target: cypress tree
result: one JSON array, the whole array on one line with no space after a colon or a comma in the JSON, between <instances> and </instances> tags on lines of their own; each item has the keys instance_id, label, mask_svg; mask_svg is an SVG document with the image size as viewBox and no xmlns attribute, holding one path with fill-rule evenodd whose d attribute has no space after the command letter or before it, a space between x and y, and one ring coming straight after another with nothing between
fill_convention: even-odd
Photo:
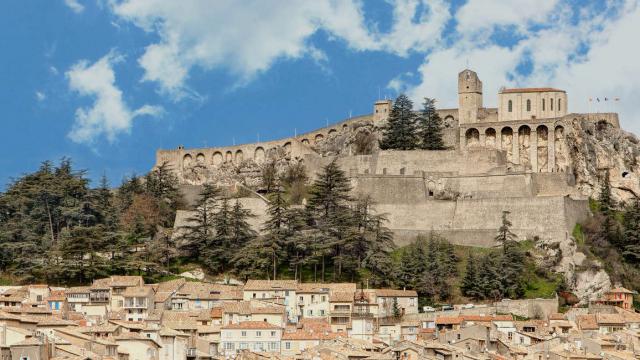
<instances>
[{"instance_id":1,"label":"cypress tree","mask_svg":"<svg viewBox=\"0 0 640 360\"><path fill-rule=\"evenodd\" d=\"M420 125L419 133L421 142L420 147L427 150L441 150L445 149L442 131L442 121L435 108L435 99L424 97L423 107L419 121L419 127Z\"/></svg>"},{"instance_id":2,"label":"cypress tree","mask_svg":"<svg viewBox=\"0 0 640 360\"><path fill-rule=\"evenodd\" d=\"M380 143L380 149L412 150L416 148L418 144L418 136L416 120L416 115L413 110L413 103L406 95L402 94L396 98L388 119L387 124L383 130L383 137Z\"/></svg>"}]
</instances>

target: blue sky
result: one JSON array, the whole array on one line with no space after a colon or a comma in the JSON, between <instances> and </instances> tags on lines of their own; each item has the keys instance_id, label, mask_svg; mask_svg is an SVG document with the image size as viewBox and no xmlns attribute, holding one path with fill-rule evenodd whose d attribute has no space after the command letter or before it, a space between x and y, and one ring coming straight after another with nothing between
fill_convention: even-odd
<instances>
[{"instance_id":1,"label":"blue sky","mask_svg":"<svg viewBox=\"0 0 640 360\"><path fill-rule=\"evenodd\" d=\"M456 73L469 64L484 81L485 106L494 106L499 86L555 86L568 90L570 111L588 111L588 97L621 97L621 102L593 105L591 110L620 112L623 126L638 133L638 112L633 104L640 96L640 49L631 45L640 32L640 11L637 0L601 1L554 0L382 1L287 1L255 1L155 0L7 0L0 5L0 105L2 109L0 140L0 188L13 178L37 168L40 162L68 156L94 180L106 173L114 186L125 176L148 171L153 166L156 148L216 146L255 141L285 137L354 115L369 113L378 95L393 97L404 91L417 101L424 96L436 97L441 107L456 107Z\"/></svg>"}]
</instances>

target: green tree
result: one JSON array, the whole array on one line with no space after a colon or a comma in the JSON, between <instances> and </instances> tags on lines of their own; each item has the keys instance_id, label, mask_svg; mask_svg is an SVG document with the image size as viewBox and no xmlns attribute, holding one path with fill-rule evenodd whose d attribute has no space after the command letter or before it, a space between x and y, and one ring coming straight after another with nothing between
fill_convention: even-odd
<instances>
[{"instance_id":1,"label":"green tree","mask_svg":"<svg viewBox=\"0 0 640 360\"><path fill-rule=\"evenodd\" d=\"M217 265L220 261L220 249L221 243L217 241L215 225L217 204L220 194L219 189L212 185L208 184L204 184L194 208L192 215L185 220L185 225L180 228L182 241L181 250L189 257L193 257L199 259L208 269L218 269Z\"/></svg>"},{"instance_id":2,"label":"green tree","mask_svg":"<svg viewBox=\"0 0 640 360\"><path fill-rule=\"evenodd\" d=\"M623 221L624 236L623 255L629 262L636 265L640 264L640 199L636 198L627 208L624 214Z\"/></svg>"},{"instance_id":3,"label":"green tree","mask_svg":"<svg viewBox=\"0 0 640 360\"><path fill-rule=\"evenodd\" d=\"M398 299L394 297L392 305L393 307L392 306L393 317L396 319L400 319L402 316L402 314L398 304Z\"/></svg>"},{"instance_id":4,"label":"green tree","mask_svg":"<svg viewBox=\"0 0 640 360\"><path fill-rule=\"evenodd\" d=\"M515 241L515 235L510 229L512 225L507 216L511 213L508 211L502 211L502 220L500 228L498 229L498 233L495 238L496 242L503 246L503 253L506 253L507 248L511 242Z\"/></svg>"},{"instance_id":5,"label":"green tree","mask_svg":"<svg viewBox=\"0 0 640 360\"><path fill-rule=\"evenodd\" d=\"M321 258L323 279L325 271L325 258L328 249L332 248L334 264L337 268L333 275L341 276L343 255L342 253L346 235L352 219L351 212L349 205L352 199L350 195L351 188L350 181L335 160L325 166L318 175L311 189L309 201L307 205L313 217L314 225L322 234L322 245L317 253Z\"/></svg>"},{"instance_id":6,"label":"green tree","mask_svg":"<svg viewBox=\"0 0 640 360\"><path fill-rule=\"evenodd\" d=\"M478 271L478 265L475 257L470 251L467 262L465 274L462 280L461 289L462 294L473 299L481 299L482 294L479 288L480 278Z\"/></svg>"},{"instance_id":7,"label":"green tree","mask_svg":"<svg viewBox=\"0 0 640 360\"><path fill-rule=\"evenodd\" d=\"M146 191L155 199L158 204L161 216L161 225L165 227L172 227L175 218L176 210L184 204L183 196L178 187L178 179L165 161L162 164L156 167L145 176L145 181Z\"/></svg>"},{"instance_id":8,"label":"green tree","mask_svg":"<svg viewBox=\"0 0 640 360\"><path fill-rule=\"evenodd\" d=\"M383 130L383 137L380 143L380 149L412 150L416 148L418 144L418 134L416 120L416 115L413 109L413 103L406 95L402 94L396 98L388 119L386 125Z\"/></svg>"},{"instance_id":9,"label":"green tree","mask_svg":"<svg viewBox=\"0 0 640 360\"><path fill-rule=\"evenodd\" d=\"M291 233L287 227L287 216L289 212L289 207L283 196L282 192L278 186L270 197L270 202L267 211L267 219L262 228L264 235L266 244L269 250L269 256L272 260L273 279L276 279L279 261L286 255L286 242Z\"/></svg>"},{"instance_id":10,"label":"green tree","mask_svg":"<svg viewBox=\"0 0 640 360\"><path fill-rule=\"evenodd\" d=\"M443 130L442 121L435 108L435 99L424 97L423 108L419 120L419 126L420 146L422 149L433 150L441 150L445 149L442 132Z\"/></svg>"}]
</instances>

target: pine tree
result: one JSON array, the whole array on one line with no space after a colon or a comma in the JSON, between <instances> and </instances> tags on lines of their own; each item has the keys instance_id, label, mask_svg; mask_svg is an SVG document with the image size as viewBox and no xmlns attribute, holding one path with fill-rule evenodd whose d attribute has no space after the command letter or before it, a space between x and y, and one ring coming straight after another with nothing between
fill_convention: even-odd
<instances>
[{"instance_id":1,"label":"pine tree","mask_svg":"<svg viewBox=\"0 0 640 360\"><path fill-rule=\"evenodd\" d=\"M384 129L382 140L380 142L380 149L412 150L416 148L418 143L418 135L416 121L416 115L413 110L413 102L405 95L401 93L395 101Z\"/></svg>"},{"instance_id":2,"label":"pine tree","mask_svg":"<svg viewBox=\"0 0 640 360\"><path fill-rule=\"evenodd\" d=\"M267 210L268 219L264 224L262 229L264 233L265 241L269 249L270 257L272 261L273 279L276 279L279 261L286 255L286 241L290 234L289 229L286 228L287 222L287 218L289 207L283 196L281 189L277 185L274 192L270 197L270 203Z\"/></svg>"},{"instance_id":3,"label":"pine tree","mask_svg":"<svg viewBox=\"0 0 640 360\"><path fill-rule=\"evenodd\" d=\"M325 257L328 253L329 247L332 248L334 264L337 268L333 275L341 276L343 255L342 251L348 227L351 225L352 216L349 204L352 199L349 194L351 190L350 180L339 167L335 159L323 168L322 172L318 175L311 189L309 201L307 205L313 215L313 219L318 230L322 233L323 245L318 248L323 266L323 278L324 272Z\"/></svg>"},{"instance_id":4,"label":"pine tree","mask_svg":"<svg viewBox=\"0 0 640 360\"><path fill-rule=\"evenodd\" d=\"M462 280L461 289L462 294L473 299L477 299L481 298L481 293L479 290L479 277L477 265L475 256L470 252L467 262L465 275Z\"/></svg>"},{"instance_id":5,"label":"pine tree","mask_svg":"<svg viewBox=\"0 0 640 360\"><path fill-rule=\"evenodd\" d=\"M400 319L402 315L401 311L398 304L398 300L399 299L395 298L393 300L393 307L392 309L393 313L393 317L396 319Z\"/></svg>"},{"instance_id":6,"label":"pine tree","mask_svg":"<svg viewBox=\"0 0 640 360\"><path fill-rule=\"evenodd\" d=\"M503 253L506 253L506 249L509 244L515 240L515 235L510 229L512 225L507 216L511 213L508 211L502 211L502 222L497 235L495 238L496 242L497 242L503 246Z\"/></svg>"},{"instance_id":7,"label":"pine tree","mask_svg":"<svg viewBox=\"0 0 640 360\"><path fill-rule=\"evenodd\" d=\"M435 108L435 99L424 97L423 108L419 120L419 133L421 141L420 146L422 149L433 150L441 150L445 149L442 131L442 121Z\"/></svg>"},{"instance_id":8,"label":"pine tree","mask_svg":"<svg viewBox=\"0 0 640 360\"><path fill-rule=\"evenodd\" d=\"M631 263L636 265L640 263L640 199L636 198L632 203L625 211L623 220L624 238L623 256Z\"/></svg>"},{"instance_id":9,"label":"pine tree","mask_svg":"<svg viewBox=\"0 0 640 360\"><path fill-rule=\"evenodd\" d=\"M145 178L145 182L146 192L152 196L158 204L161 216L160 222L162 226L168 227L172 227L176 211L184 202L182 194L178 187L178 180L168 164L165 162L154 168Z\"/></svg>"},{"instance_id":10,"label":"pine tree","mask_svg":"<svg viewBox=\"0 0 640 360\"><path fill-rule=\"evenodd\" d=\"M208 184L204 184L198 200L195 205L193 215L186 219L186 224L179 230L183 233L180 248L187 256L196 258L203 262L205 266L211 269L218 269L216 263L220 261L218 248L221 244L216 242L215 221L216 205L221 192L215 186Z\"/></svg>"},{"instance_id":11,"label":"pine tree","mask_svg":"<svg viewBox=\"0 0 640 360\"><path fill-rule=\"evenodd\" d=\"M498 270L498 265L495 257L490 254L487 254L481 258L478 268L479 278L479 290L482 294L483 298L487 299L498 300L503 296L501 281L501 277Z\"/></svg>"},{"instance_id":12,"label":"pine tree","mask_svg":"<svg viewBox=\"0 0 640 360\"><path fill-rule=\"evenodd\" d=\"M525 255L515 242L511 242L506 246L505 251L500 260L500 266L499 270L503 294L512 298L520 298L524 293L524 281L523 277L525 261Z\"/></svg>"}]
</instances>

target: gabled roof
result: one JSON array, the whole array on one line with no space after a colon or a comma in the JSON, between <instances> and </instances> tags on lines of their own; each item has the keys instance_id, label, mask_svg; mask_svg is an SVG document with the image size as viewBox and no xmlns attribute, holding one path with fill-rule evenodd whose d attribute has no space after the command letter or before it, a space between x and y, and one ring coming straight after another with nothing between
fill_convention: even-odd
<instances>
[{"instance_id":1,"label":"gabled roof","mask_svg":"<svg viewBox=\"0 0 640 360\"><path fill-rule=\"evenodd\" d=\"M379 297L417 297L417 292L414 290L405 290L385 289L375 289L374 291L376 296Z\"/></svg>"},{"instance_id":2,"label":"gabled roof","mask_svg":"<svg viewBox=\"0 0 640 360\"><path fill-rule=\"evenodd\" d=\"M297 280L248 280L244 287L244 291L259 290L267 291L270 290L295 290L297 286Z\"/></svg>"},{"instance_id":3,"label":"gabled roof","mask_svg":"<svg viewBox=\"0 0 640 360\"><path fill-rule=\"evenodd\" d=\"M541 88L516 88L504 89L500 90L500 93L526 93L545 92L565 92L564 90L553 88L547 87L543 87Z\"/></svg>"},{"instance_id":4,"label":"gabled roof","mask_svg":"<svg viewBox=\"0 0 640 360\"><path fill-rule=\"evenodd\" d=\"M221 329L283 329L280 327L267 322L261 321L245 321L237 324L230 324L222 326Z\"/></svg>"}]
</instances>

